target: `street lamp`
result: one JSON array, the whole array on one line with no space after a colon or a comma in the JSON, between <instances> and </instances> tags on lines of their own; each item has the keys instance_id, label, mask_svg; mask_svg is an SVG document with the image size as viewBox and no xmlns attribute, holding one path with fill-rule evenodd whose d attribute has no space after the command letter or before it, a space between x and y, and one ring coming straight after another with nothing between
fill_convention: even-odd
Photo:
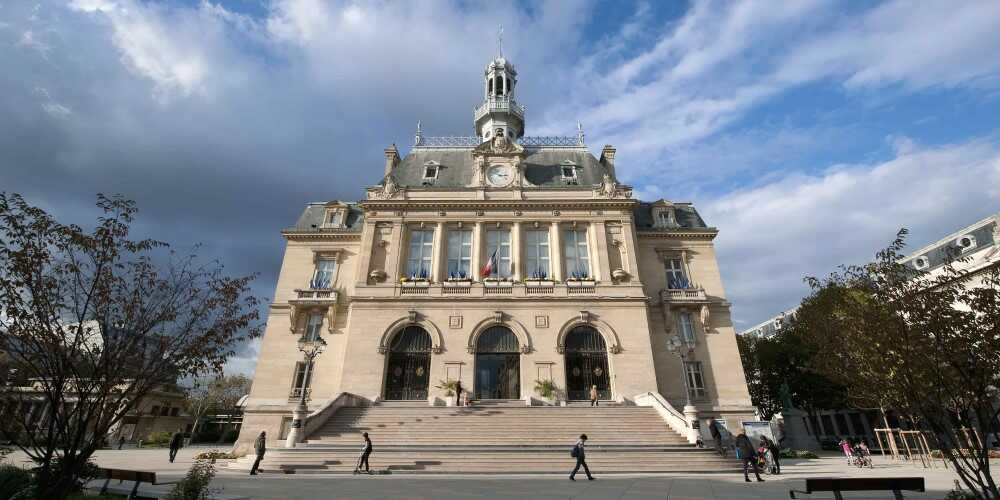
<instances>
[{"instance_id":1,"label":"street lamp","mask_svg":"<svg viewBox=\"0 0 1000 500\"><path fill-rule=\"evenodd\" d=\"M322 353L327 344L320 336L304 335L297 342L298 350L303 353L305 365L300 392L299 402L293 413L291 428L285 444L287 448L295 447L298 442L304 438L303 425L308 412L308 408L306 403L308 391L307 382L309 382L313 363L316 357Z\"/></svg>"},{"instance_id":2,"label":"street lamp","mask_svg":"<svg viewBox=\"0 0 1000 500\"><path fill-rule=\"evenodd\" d=\"M698 438L697 417L698 417L697 408L692 404L691 395L687 374L687 359L693 354L694 344L681 339L679 335L673 335L667 342L667 349L679 358L681 367L685 398L685 405L683 411L688 429L688 433L687 438L690 443L696 443Z\"/></svg>"}]
</instances>

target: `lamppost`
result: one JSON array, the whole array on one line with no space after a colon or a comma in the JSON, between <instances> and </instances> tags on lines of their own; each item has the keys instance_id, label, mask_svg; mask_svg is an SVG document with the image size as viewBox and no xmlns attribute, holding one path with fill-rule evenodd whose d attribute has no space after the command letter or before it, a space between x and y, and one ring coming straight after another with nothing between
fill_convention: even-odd
<instances>
[{"instance_id":1,"label":"lamppost","mask_svg":"<svg viewBox=\"0 0 1000 500\"><path fill-rule=\"evenodd\" d=\"M687 369L687 359L693 354L694 344L683 340L677 335L673 335L667 342L667 350L679 357L681 367L685 398L685 404L683 411L688 428L688 434L686 437L691 444L696 443L699 436L698 423L698 415L697 408L692 404Z\"/></svg>"},{"instance_id":2,"label":"lamppost","mask_svg":"<svg viewBox=\"0 0 1000 500\"><path fill-rule=\"evenodd\" d=\"M303 353L305 365L300 392L299 402L293 413L293 417L290 431L285 444L286 448L291 448L296 446L304 437L303 427L305 418L308 413L308 408L306 402L309 388L307 386L310 379L310 374L314 360L323 351L326 346L326 342L319 336L311 336L303 335L297 342L299 351Z\"/></svg>"}]
</instances>

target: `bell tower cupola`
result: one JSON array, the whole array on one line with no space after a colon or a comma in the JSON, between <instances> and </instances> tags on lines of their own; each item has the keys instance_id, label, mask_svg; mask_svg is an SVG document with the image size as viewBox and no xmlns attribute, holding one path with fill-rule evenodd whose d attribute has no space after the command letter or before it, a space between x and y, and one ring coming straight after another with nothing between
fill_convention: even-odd
<instances>
[{"instance_id":1,"label":"bell tower cupola","mask_svg":"<svg viewBox=\"0 0 1000 500\"><path fill-rule=\"evenodd\" d=\"M517 73L512 64L502 54L502 35L503 31L501 27L498 39L498 54L486 67L484 74L484 102L476 108L474 115L475 129L478 137L484 142L492 139L502 133L511 143L524 135L524 108L515 101L515 90L517 82Z\"/></svg>"}]
</instances>

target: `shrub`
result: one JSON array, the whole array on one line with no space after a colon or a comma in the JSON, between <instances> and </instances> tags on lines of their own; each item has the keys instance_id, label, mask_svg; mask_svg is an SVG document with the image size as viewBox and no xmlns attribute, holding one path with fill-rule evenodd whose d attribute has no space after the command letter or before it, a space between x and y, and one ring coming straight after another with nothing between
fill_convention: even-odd
<instances>
[{"instance_id":1,"label":"shrub","mask_svg":"<svg viewBox=\"0 0 1000 500\"><path fill-rule=\"evenodd\" d=\"M535 391L541 396L547 399L552 399L556 392L556 388L555 383L551 380L535 380Z\"/></svg>"},{"instance_id":2,"label":"shrub","mask_svg":"<svg viewBox=\"0 0 1000 500\"><path fill-rule=\"evenodd\" d=\"M437 388L446 390L445 395L448 396L454 396L457 388L457 381L451 380L440 380L438 385L434 386Z\"/></svg>"},{"instance_id":3,"label":"shrub","mask_svg":"<svg viewBox=\"0 0 1000 500\"><path fill-rule=\"evenodd\" d=\"M167 500L208 500L213 492L208 487L215 475L215 467L208 461L199 459L193 464L191 468L183 479L175 485L165 498Z\"/></svg>"},{"instance_id":4,"label":"shrub","mask_svg":"<svg viewBox=\"0 0 1000 500\"><path fill-rule=\"evenodd\" d=\"M199 453L195 455L195 459L200 460L207 460L230 459L234 459L239 458L236 454L217 450L210 450L210 451Z\"/></svg>"},{"instance_id":5,"label":"shrub","mask_svg":"<svg viewBox=\"0 0 1000 500\"><path fill-rule=\"evenodd\" d=\"M144 442L146 444L157 447L164 447L168 446L172 437L172 433L165 431L161 432L155 432L150 434Z\"/></svg>"},{"instance_id":6,"label":"shrub","mask_svg":"<svg viewBox=\"0 0 1000 500\"><path fill-rule=\"evenodd\" d=\"M32 483L32 476L31 472L18 466L10 464L2 464L0 467L0 500L9 500L19 493L29 488Z\"/></svg>"},{"instance_id":7,"label":"shrub","mask_svg":"<svg viewBox=\"0 0 1000 500\"><path fill-rule=\"evenodd\" d=\"M780 453L780 458L788 458L811 459L816 459L820 457L811 451L803 450L783 449Z\"/></svg>"}]
</instances>

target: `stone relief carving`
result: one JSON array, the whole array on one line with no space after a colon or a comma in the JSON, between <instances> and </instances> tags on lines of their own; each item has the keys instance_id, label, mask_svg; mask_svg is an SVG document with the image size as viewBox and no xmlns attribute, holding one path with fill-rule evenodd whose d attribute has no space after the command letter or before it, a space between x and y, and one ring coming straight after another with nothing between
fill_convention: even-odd
<instances>
[{"instance_id":1,"label":"stone relief carving","mask_svg":"<svg viewBox=\"0 0 1000 500\"><path fill-rule=\"evenodd\" d=\"M391 199L399 192L399 188L395 181L394 177L392 175L388 175L380 191L376 191L375 196L379 199Z\"/></svg>"}]
</instances>

